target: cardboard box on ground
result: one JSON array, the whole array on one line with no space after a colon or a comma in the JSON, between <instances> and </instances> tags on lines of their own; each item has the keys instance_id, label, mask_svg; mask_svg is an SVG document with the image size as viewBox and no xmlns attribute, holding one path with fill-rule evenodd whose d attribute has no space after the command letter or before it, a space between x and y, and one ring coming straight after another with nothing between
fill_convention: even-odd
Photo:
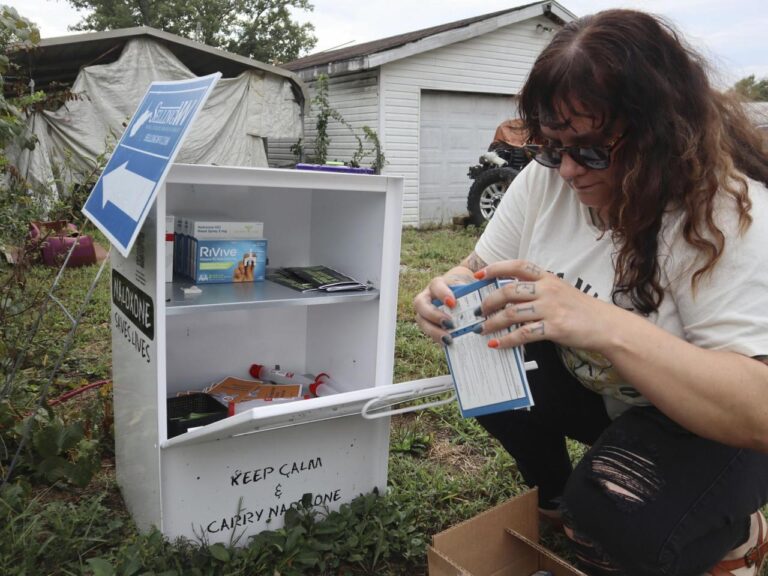
<instances>
[{"instance_id":1,"label":"cardboard box on ground","mask_svg":"<svg viewBox=\"0 0 768 576\"><path fill-rule=\"evenodd\" d=\"M428 549L428 562L429 576L529 576L538 570L547 570L555 576L587 576L539 543L539 520L537 490L527 492L433 536L433 543Z\"/></svg>"}]
</instances>

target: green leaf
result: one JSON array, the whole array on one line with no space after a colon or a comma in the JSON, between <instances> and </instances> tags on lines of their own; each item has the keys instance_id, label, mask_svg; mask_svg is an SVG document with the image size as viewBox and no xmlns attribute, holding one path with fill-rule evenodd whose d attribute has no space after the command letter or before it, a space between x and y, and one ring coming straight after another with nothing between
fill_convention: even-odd
<instances>
[{"instance_id":1,"label":"green leaf","mask_svg":"<svg viewBox=\"0 0 768 576\"><path fill-rule=\"evenodd\" d=\"M307 549L302 549L294 556L293 560L295 565L298 564L308 567L316 566L320 560L320 555L317 550Z\"/></svg>"},{"instance_id":2,"label":"green leaf","mask_svg":"<svg viewBox=\"0 0 768 576\"><path fill-rule=\"evenodd\" d=\"M217 560L221 562L227 563L230 559L230 555L228 550L224 545L220 543L216 543L209 547L209 550L212 556Z\"/></svg>"},{"instance_id":3,"label":"green leaf","mask_svg":"<svg viewBox=\"0 0 768 576\"><path fill-rule=\"evenodd\" d=\"M66 459L58 456L54 456L43 459L36 467L38 473L50 482L54 482L66 478L70 474L72 466Z\"/></svg>"},{"instance_id":4,"label":"green leaf","mask_svg":"<svg viewBox=\"0 0 768 576\"><path fill-rule=\"evenodd\" d=\"M331 519L326 520L326 521L316 524L313 529L313 533L317 535L325 535L338 533L343 532L345 526L340 522L336 522Z\"/></svg>"},{"instance_id":5,"label":"green leaf","mask_svg":"<svg viewBox=\"0 0 768 576\"><path fill-rule=\"evenodd\" d=\"M93 576L115 576L115 571L112 565L108 560L98 557L96 558L87 559L87 563L91 568L93 572Z\"/></svg>"},{"instance_id":6,"label":"green leaf","mask_svg":"<svg viewBox=\"0 0 768 576\"><path fill-rule=\"evenodd\" d=\"M306 532L303 526L296 526L289 531L287 537L285 545L285 549L289 553L297 547L299 541Z\"/></svg>"},{"instance_id":7,"label":"green leaf","mask_svg":"<svg viewBox=\"0 0 768 576\"><path fill-rule=\"evenodd\" d=\"M123 576L133 576L139 572L142 568L142 564L140 560L136 557L131 557L122 569L121 574Z\"/></svg>"}]
</instances>

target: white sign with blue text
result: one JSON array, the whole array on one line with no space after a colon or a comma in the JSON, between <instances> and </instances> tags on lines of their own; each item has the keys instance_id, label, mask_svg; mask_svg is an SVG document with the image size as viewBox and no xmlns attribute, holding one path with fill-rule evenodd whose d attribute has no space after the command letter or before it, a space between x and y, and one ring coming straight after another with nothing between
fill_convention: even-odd
<instances>
[{"instance_id":1,"label":"white sign with blue text","mask_svg":"<svg viewBox=\"0 0 768 576\"><path fill-rule=\"evenodd\" d=\"M191 126L221 75L221 73L182 81L152 82L116 147L83 208L83 212L107 237L123 256L127 257L162 184Z\"/></svg>"}]
</instances>

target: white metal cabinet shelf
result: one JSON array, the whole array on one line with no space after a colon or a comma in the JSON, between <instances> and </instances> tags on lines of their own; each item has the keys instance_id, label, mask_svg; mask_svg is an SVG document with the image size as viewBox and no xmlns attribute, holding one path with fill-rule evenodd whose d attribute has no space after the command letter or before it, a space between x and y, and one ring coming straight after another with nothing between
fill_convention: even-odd
<instances>
[{"instance_id":1,"label":"white metal cabinet shelf","mask_svg":"<svg viewBox=\"0 0 768 576\"><path fill-rule=\"evenodd\" d=\"M113 304L113 367L117 476L128 507L141 529L155 524L169 537L205 538L208 542L229 541L233 534L245 535L280 526L286 508L310 491L315 502L334 507L374 488L386 489L389 418L365 419L388 404L450 388L449 379L392 385L401 224L402 182L401 178L278 170L174 165L128 259L113 254L113 289L116 277L135 294L145 315L131 317L131 310ZM263 221L271 267L326 264L374 286L374 291L346 294L300 294L269 282L252 284L202 285L202 294L184 298L180 284L165 283L164 222L166 214L183 214L193 217ZM166 398L176 393L201 388L226 376L247 377L248 366L254 362L279 365L298 372L328 372L349 391L341 394L257 408L168 440L166 429Z\"/></svg>"},{"instance_id":2,"label":"white metal cabinet shelf","mask_svg":"<svg viewBox=\"0 0 768 576\"><path fill-rule=\"evenodd\" d=\"M186 296L182 290L190 284L180 282L169 284L166 293L166 315L172 315L205 312L214 309L218 311L277 306L299 306L324 305L337 303L374 300L378 298L380 292L374 288L366 291L343 293L321 293L317 292L299 293L287 287L266 280L262 282L207 285L203 293L195 296Z\"/></svg>"}]
</instances>

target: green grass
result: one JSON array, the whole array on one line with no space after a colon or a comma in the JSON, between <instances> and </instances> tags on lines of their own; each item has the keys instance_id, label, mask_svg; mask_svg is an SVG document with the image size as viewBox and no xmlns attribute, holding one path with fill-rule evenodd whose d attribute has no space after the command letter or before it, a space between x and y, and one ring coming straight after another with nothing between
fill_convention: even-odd
<instances>
[{"instance_id":1,"label":"green grass","mask_svg":"<svg viewBox=\"0 0 768 576\"><path fill-rule=\"evenodd\" d=\"M426 547L432 535L525 490L513 460L473 419L462 419L454 403L393 418L390 442L388 493L360 497L333 513L301 507L287 516L284 529L262 532L246 546L198 545L183 541L169 542L159 533L139 534L125 509L114 479L110 389L106 385L26 421L28 429L20 425L42 388L46 386L70 326L65 314L56 306L51 307L39 335L30 342L25 337L35 316L20 305L45 292L54 276L50 268L32 267L25 285L6 291L1 353L6 360L25 346L29 347L11 394L0 402L0 477L4 475L24 432L30 435L13 482L0 493L0 575L45 574L57 575L92 574L97 576L182 575L403 575L426 575ZM396 340L395 382L446 374L443 351L422 334L414 324L411 301L432 277L451 267L471 251L480 231L473 229L444 229L403 231ZM104 274L72 348L50 386L48 397L54 398L81 385L110 377L109 282ZM92 267L68 271L56 297L75 311L96 270ZM574 461L580 457L583 448L574 443L570 447ZM547 543L562 554L562 541L554 539ZM6 265L0 275L11 273Z\"/></svg>"},{"instance_id":2,"label":"green grass","mask_svg":"<svg viewBox=\"0 0 768 576\"><path fill-rule=\"evenodd\" d=\"M320 511L300 510L287 528L263 533L248 546L232 549L168 542L157 533L138 534L124 508L113 478L113 444L109 390L107 386L37 416L26 431L19 423L32 408L41 389L49 385L49 399L88 383L110 377L109 281L102 276L70 352L66 355L59 373L47 384L71 323L58 305L50 305L41 329L32 342L27 339L37 306L18 314L6 314L2 337L6 359L28 347L11 393L0 406L0 423L6 426L0 447L0 472L4 473L24 432L31 438L17 467L14 482L0 496L0 573L5 574L266 574L396 574L426 574L426 546L432 534L473 515L522 489L513 462L474 421L461 419L454 404L397 418L393 421L387 495L361 498L326 518ZM432 279L471 252L477 237L477 229L408 230L403 231L400 288L397 319L395 382L446 374L444 352L416 329L410 301ZM90 267L67 271L55 297L74 314L97 269ZM37 266L30 268L25 284L7 292L17 306L38 300L50 286L56 271ZM32 541L41 547L39 553L28 552ZM425 496L434 505L424 507Z\"/></svg>"}]
</instances>

